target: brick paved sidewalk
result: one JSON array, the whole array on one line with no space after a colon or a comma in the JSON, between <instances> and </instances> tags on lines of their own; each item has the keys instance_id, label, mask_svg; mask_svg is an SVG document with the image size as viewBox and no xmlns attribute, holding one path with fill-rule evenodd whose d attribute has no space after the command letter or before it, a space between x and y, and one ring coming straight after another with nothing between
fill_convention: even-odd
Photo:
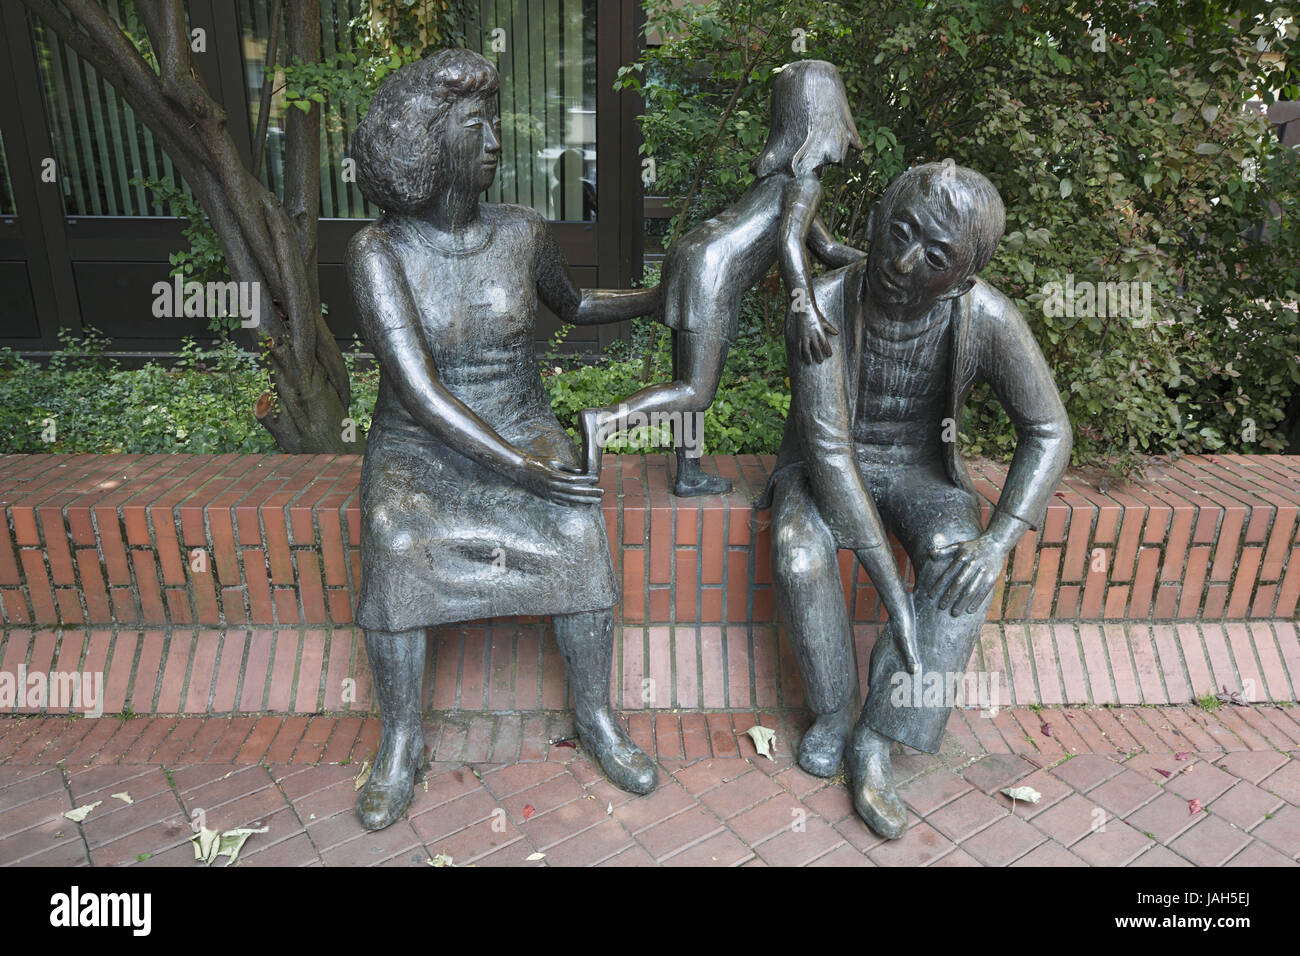
<instances>
[{"instance_id":1,"label":"brick paved sidewalk","mask_svg":"<svg viewBox=\"0 0 1300 956\"><path fill-rule=\"evenodd\" d=\"M913 813L909 832L898 842L881 842L854 816L844 782L815 779L792 765L790 747L807 720L802 715L733 713L630 716L629 730L662 764L658 792L634 798L611 787L581 750L547 743L571 733L571 720L562 714L436 714L428 722L432 762L407 816L380 834L366 834L354 819L355 776L378 742L378 722L354 717L264 718L0 718L0 865L196 865L188 839L198 810L210 828L269 827L249 840L237 865L415 865L443 853L461 865L1295 865L1300 846L1300 707L1225 707L1210 714L1196 707L1004 709L990 719L974 711L955 711L939 756L905 753L894 758L901 793ZM778 731L776 761L757 756L744 730L758 721ZM1042 794L1040 803L1011 802L999 790L1028 785ZM80 824L63 813L99 801Z\"/></svg>"}]
</instances>

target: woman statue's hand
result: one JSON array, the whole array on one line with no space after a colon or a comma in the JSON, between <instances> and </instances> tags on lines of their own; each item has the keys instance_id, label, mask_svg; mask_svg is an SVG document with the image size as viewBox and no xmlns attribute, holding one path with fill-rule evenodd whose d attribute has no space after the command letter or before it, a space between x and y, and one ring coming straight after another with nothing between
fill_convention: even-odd
<instances>
[{"instance_id":1,"label":"woman statue's hand","mask_svg":"<svg viewBox=\"0 0 1300 956\"><path fill-rule=\"evenodd\" d=\"M598 486L599 476L585 474L580 468L552 459L547 459L525 454L520 463L510 476L516 482L541 497L556 503L573 506L599 503L604 491Z\"/></svg>"}]
</instances>

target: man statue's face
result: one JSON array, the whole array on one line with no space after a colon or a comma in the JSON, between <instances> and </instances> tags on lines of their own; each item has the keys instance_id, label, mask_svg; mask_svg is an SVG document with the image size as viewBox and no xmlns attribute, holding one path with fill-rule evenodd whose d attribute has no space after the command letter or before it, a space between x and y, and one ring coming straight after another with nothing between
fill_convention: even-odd
<instances>
[{"instance_id":1,"label":"man statue's face","mask_svg":"<svg viewBox=\"0 0 1300 956\"><path fill-rule=\"evenodd\" d=\"M877 301L897 305L915 305L932 302L960 287L969 276L967 271L970 255L961 230L945 212L915 191L897 204L889 221L875 221L868 259L868 278L873 296Z\"/></svg>"}]
</instances>

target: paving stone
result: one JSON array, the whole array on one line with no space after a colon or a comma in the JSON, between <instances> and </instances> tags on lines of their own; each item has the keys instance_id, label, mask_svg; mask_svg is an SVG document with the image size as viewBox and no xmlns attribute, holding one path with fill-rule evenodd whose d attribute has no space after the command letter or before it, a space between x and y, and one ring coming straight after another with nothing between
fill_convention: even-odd
<instances>
[{"instance_id":1,"label":"paving stone","mask_svg":"<svg viewBox=\"0 0 1300 956\"><path fill-rule=\"evenodd\" d=\"M754 767L745 760L733 758L706 758L698 761L673 774L678 783L690 794L697 796L749 772Z\"/></svg>"},{"instance_id":2,"label":"paving stone","mask_svg":"<svg viewBox=\"0 0 1300 956\"><path fill-rule=\"evenodd\" d=\"M1237 777L1253 784L1257 784L1287 762L1286 754L1270 751L1258 751L1256 752L1239 752L1226 754L1216 761L1217 766Z\"/></svg>"},{"instance_id":3,"label":"paving stone","mask_svg":"<svg viewBox=\"0 0 1300 956\"><path fill-rule=\"evenodd\" d=\"M1284 802L1279 796L1242 780L1220 797L1210 804L1209 808L1212 813L1244 830L1249 830L1280 808Z\"/></svg>"},{"instance_id":4,"label":"paving stone","mask_svg":"<svg viewBox=\"0 0 1300 956\"><path fill-rule=\"evenodd\" d=\"M733 866L756 861L755 852L729 831L724 830L669 858L662 865L671 866L701 867L706 866Z\"/></svg>"},{"instance_id":5,"label":"paving stone","mask_svg":"<svg viewBox=\"0 0 1300 956\"><path fill-rule=\"evenodd\" d=\"M615 808L614 816L631 834L636 834L680 812L696 805L695 801L679 786L673 780L662 781L655 791Z\"/></svg>"},{"instance_id":6,"label":"paving stone","mask_svg":"<svg viewBox=\"0 0 1300 956\"><path fill-rule=\"evenodd\" d=\"M526 843L521 832L511 822L498 819L483 820L460 828L454 832L435 841L424 841L428 858L441 854L449 855L457 865L480 865L483 859L509 847L525 847ZM525 858L533 849L528 845L526 850L519 855Z\"/></svg>"},{"instance_id":7,"label":"paving stone","mask_svg":"<svg viewBox=\"0 0 1300 956\"><path fill-rule=\"evenodd\" d=\"M1014 801L1000 792L994 795L994 799L1004 802L1016 816L1026 820L1032 819L1074 793L1074 789L1051 773L1049 769L1039 769L1017 782L1016 786L1028 786L1038 791L1042 796L1037 804L1021 800Z\"/></svg>"},{"instance_id":8,"label":"paving stone","mask_svg":"<svg viewBox=\"0 0 1300 956\"><path fill-rule=\"evenodd\" d=\"M795 823L777 835L755 847L757 854L771 866L804 866L844 842L837 832L824 822L814 817L799 821L800 829L794 829Z\"/></svg>"},{"instance_id":9,"label":"paving stone","mask_svg":"<svg viewBox=\"0 0 1300 956\"><path fill-rule=\"evenodd\" d=\"M994 799L981 792L969 792L926 816L926 821L952 840L959 842L1010 814L1010 805L1004 806Z\"/></svg>"},{"instance_id":10,"label":"paving stone","mask_svg":"<svg viewBox=\"0 0 1300 956\"><path fill-rule=\"evenodd\" d=\"M876 865L866 855L848 843L841 843L839 846L808 864L811 867L871 867Z\"/></svg>"},{"instance_id":11,"label":"paving stone","mask_svg":"<svg viewBox=\"0 0 1300 956\"><path fill-rule=\"evenodd\" d=\"M1161 788L1152 783L1136 771L1124 769L1119 775L1088 791L1088 799L1119 817L1124 818L1141 806L1149 802L1162 793Z\"/></svg>"},{"instance_id":12,"label":"paving stone","mask_svg":"<svg viewBox=\"0 0 1300 956\"><path fill-rule=\"evenodd\" d=\"M1195 865L1164 846L1156 845L1142 853L1127 866L1134 867L1151 867L1155 868L1174 867L1191 867Z\"/></svg>"},{"instance_id":13,"label":"paving stone","mask_svg":"<svg viewBox=\"0 0 1300 956\"><path fill-rule=\"evenodd\" d=\"M774 780L759 772L752 771L700 796L700 802L720 818L724 820L779 793L785 793L784 789Z\"/></svg>"},{"instance_id":14,"label":"paving stone","mask_svg":"<svg viewBox=\"0 0 1300 956\"><path fill-rule=\"evenodd\" d=\"M1055 840L1048 840L1009 865L1013 867L1085 867L1089 865Z\"/></svg>"},{"instance_id":15,"label":"paving stone","mask_svg":"<svg viewBox=\"0 0 1300 956\"><path fill-rule=\"evenodd\" d=\"M986 865L1006 866L1048 839L1030 824L1014 816L1008 816L970 838L962 842L962 848Z\"/></svg>"},{"instance_id":16,"label":"paving stone","mask_svg":"<svg viewBox=\"0 0 1300 956\"><path fill-rule=\"evenodd\" d=\"M1031 824L1044 834L1068 848L1093 831L1095 827L1112 817L1085 795L1074 793L1047 810L1035 816Z\"/></svg>"},{"instance_id":17,"label":"paving stone","mask_svg":"<svg viewBox=\"0 0 1300 956\"><path fill-rule=\"evenodd\" d=\"M977 868L984 867L982 863L964 851L961 847L957 847L929 865L930 868Z\"/></svg>"},{"instance_id":18,"label":"paving stone","mask_svg":"<svg viewBox=\"0 0 1300 956\"><path fill-rule=\"evenodd\" d=\"M1122 772L1123 767L1120 762L1095 754L1080 754L1051 769L1051 773L1078 791L1085 792L1101 784Z\"/></svg>"},{"instance_id":19,"label":"paving stone","mask_svg":"<svg viewBox=\"0 0 1300 956\"><path fill-rule=\"evenodd\" d=\"M907 805L923 817L967 792L973 791L972 785L964 779L953 774L945 769L941 769L916 779L898 789L899 795Z\"/></svg>"},{"instance_id":20,"label":"paving stone","mask_svg":"<svg viewBox=\"0 0 1300 956\"><path fill-rule=\"evenodd\" d=\"M1170 849L1199 866L1220 866L1235 855L1250 842L1251 838L1246 832L1215 816L1203 815L1203 819L1199 820L1195 826L1169 844Z\"/></svg>"},{"instance_id":21,"label":"paving stone","mask_svg":"<svg viewBox=\"0 0 1300 956\"><path fill-rule=\"evenodd\" d=\"M1286 805L1252 830L1252 836L1265 842L1291 859L1296 859L1300 854L1300 809L1293 805Z\"/></svg>"},{"instance_id":22,"label":"paving stone","mask_svg":"<svg viewBox=\"0 0 1300 956\"><path fill-rule=\"evenodd\" d=\"M1300 804L1300 761L1293 761L1288 762L1279 769L1267 777L1259 784L1262 788L1278 795L1292 805Z\"/></svg>"},{"instance_id":23,"label":"paving stone","mask_svg":"<svg viewBox=\"0 0 1300 956\"><path fill-rule=\"evenodd\" d=\"M1258 840L1253 840L1248 846L1230 860L1225 866L1230 867L1296 867L1300 864L1278 852L1277 850Z\"/></svg>"},{"instance_id":24,"label":"paving stone","mask_svg":"<svg viewBox=\"0 0 1300 956\"><path fill-rule=\"evenodd\" d=\"M1153 801L1128 816L1126 822L1135 828L1149 834L1161 844L1168 844L1179 835L1198 823L1198 817L1190 813L1188 801L1175 794L1163 793Z\"/></svg>"},{"instance_id":25,"label":"paving stone","mask_svg":"<svg viewBox=\"0 0 1300 956\"><path fill-rule=\"evenodd\" d=\"M989 793L1011 786L1039 769L1020 756L1007 754L991 754L984 757L962 771L961 775L978 790Z\"/></svg>"},{"instance_id":26,"label":"paving stone","mask_svg":"<svg viewBox=\"0 0 1300 956\"><path fill-rule=\"evenodd\" d=\"M919 822L909 828L900 840L884 840L866 854L877 866L922 866L934 861L952 850L955 844L936 829L923 822Z\"/></svg>"},{"instance_id":27,"label":"paving stone","mask_svg":"<svg viewBox=\"0 0 1300 956\"><path fill-rule=\"evenodd\" d=\"M1179 795L1188 800L1198 799L1206 806L1237 783L1237 778L1207 761L1194 759L1191 763L1191 769L1174 775L1164 785L1165 790Z\"/></svg>"},{"instance_id":28,"label":"paving stone","mask_svg":"<svg viewBox=\"0 0 1300 956\"><path fill-rule=\"evenodd\" d=\"M1105 829L1096 831L1071 847L1072 851L1093 866L1125 866L1144 851L1155 845L1153 840L1137 829L1119 820L1111 820L1106 823Z\"/></svg>"},{"instance_id":29,"label":"paving stone","mask_svg":"<svg viewBox=\"0 0 1300 956\"><path fill-rule=\"evenodd\" d=\"M632 846L634 841L624 828L612 819L584 831L580 834L552 846L546 851L548 864L554 866L587 866L596 864Z\"/></svg>"},{"instance_id":30,"label":"paving stone","mask_svg":"<svg viewBox=\"0 0 1300 956\"><path fill-rule=\"evenodd\" d=\"M670 818L638 834L635 839L653 856L661 861L722 829L722 823L704 808L696 807Z\"/></svg>"}]
</instances>

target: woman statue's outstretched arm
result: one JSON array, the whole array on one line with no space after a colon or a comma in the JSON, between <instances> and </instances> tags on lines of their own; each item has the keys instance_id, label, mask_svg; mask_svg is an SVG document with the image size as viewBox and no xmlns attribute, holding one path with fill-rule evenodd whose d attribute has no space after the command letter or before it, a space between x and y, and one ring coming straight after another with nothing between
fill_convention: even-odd
<instances>
[{"instance_id":1,"label":"woman statue's outstretched arm","mask_svg":"<svg viewBox=\"0 0 1300 956\"><path fill-rule=\"evenodd\" d=\"M638 316L653 314L657 309L660 299L660 288L618 290L604 289L579 290L571 279L565 259L545 222L538 217L539 249L537 268L537 287L540 298L563 322L578 325L602 324L625 321Z\"/></svg>"}]
</instances>

